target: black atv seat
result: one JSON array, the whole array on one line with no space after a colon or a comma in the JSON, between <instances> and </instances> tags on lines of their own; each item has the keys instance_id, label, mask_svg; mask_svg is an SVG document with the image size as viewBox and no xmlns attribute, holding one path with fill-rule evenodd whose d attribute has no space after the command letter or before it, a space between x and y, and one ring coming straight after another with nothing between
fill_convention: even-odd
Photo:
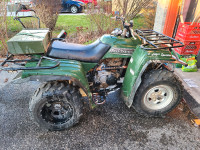
<instances>
[{"instance_id":1,"label":"black atv seat","mask_svg":"<svg viewBox=\"0 0 200 150\"><path fill-rule=\"evenodd\" d=\"M61 59L65 59L76 60L85 62L89 62L96 63L107 53L111 46L103 43L99 40L97 40L97 41L89 45L84 45L69 43L64 42L60 41L54 41L49 49L47 53L47 56Z\"/></svg>"}]
</instances>

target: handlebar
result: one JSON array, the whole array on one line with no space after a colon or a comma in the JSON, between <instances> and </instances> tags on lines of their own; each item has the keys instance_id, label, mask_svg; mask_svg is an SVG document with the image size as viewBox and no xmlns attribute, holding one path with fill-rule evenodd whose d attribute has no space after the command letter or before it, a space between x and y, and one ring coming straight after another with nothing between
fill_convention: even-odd
<instances>
[{"instance_id":1,"label":"handlebar","mask_svg":"<svg viewBox=\"0 0 200 150\"><path fill-rule=\"evenodd\" d=\"M122 23L124 28L121 36L123 37L127 37L127 31L129 34L128 38L133 37L135 39L136 39L134 35L134 32L132 28L133 26L133 20L130 21L130 23L128 23L125 21L125 17L121 16L122 17L117 16L113 17L110 18L117 20L122 21Z\"/></svg>"}]
</instances>

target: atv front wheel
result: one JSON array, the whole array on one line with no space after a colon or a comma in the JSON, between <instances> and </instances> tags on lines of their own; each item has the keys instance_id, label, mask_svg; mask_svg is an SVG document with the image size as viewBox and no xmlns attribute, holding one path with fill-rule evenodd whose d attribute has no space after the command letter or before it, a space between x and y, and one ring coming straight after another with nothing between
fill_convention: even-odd
<instances>
[{"instance_id":1,"label":"atv front wheel","mask_svg":"<svg viewBox=\"0 0 200 150\"><path fill-rule=\"evenodd\" d=\"M37 89L29 104L29 107L32 118L42 127L51 130L61 130L68 129L74 125L74 124L78 123L80 118L82 115L83 104L81 101L81 96L78 89L72 85L71 85L67 82L50 82L45 84Z\"/></svg>"},{"instance_id":2,"label":"atv front wheel","mask_svg":"<svg viewBox=\"0 0 200 150\"><path fill-rule=\"evenodd\" d=\"M182 98L182 94L183 88L181 83L175 75L171 72L167 70L152 70L144 76L144 78L136 94L134 101L133 106L137 112L143 115L147 116L158 117L164 115L169 112L173 110L179 103Z\"/></svg>"}]
</instances>

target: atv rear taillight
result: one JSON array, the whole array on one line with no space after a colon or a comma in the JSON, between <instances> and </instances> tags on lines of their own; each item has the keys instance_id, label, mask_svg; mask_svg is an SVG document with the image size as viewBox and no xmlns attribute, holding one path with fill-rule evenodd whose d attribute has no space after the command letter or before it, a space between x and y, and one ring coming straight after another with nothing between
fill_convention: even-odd
<instances>
[{"instance_id":1,"label":"atv rear taillight","mask_svg":"<svg viewBox=\"0 0 200 150\"><path fill-rule=\"evenodd\" d=\"M63 29L57 37L58 38L60 38L65 39L67 36L67 32L64 30Z\"/></svg>"}]
</instances>

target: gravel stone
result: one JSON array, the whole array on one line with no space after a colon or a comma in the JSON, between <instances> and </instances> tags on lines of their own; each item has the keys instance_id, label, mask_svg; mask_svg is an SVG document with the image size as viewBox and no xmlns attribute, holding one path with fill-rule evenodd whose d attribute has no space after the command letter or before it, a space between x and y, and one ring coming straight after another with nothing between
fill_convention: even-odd
<instances>
[{"instance_id":1,"label":"gravel stone","mask_svg":"<svg viewBox=\"0 0 200 150\"><path fill-rule=\"evenodd\" d=\"M11 150L15 149L20 150L30 150L34 149L49 150L83 150L131 150L136 149L140 150L147 149L191 149L199 149L200 145L200 132L199 128L192 126L188 117L188 110L182 111L181 106L179 106L165 117L163 118L146 118L136 113L132 108L130 109L126 107L122 100L119 99L119 92L116 92L108 96L107 103L92 110L89 109L87 103L85 106L84 114L79 124L78 124L69 130L54 132L44 130L39 127L30 119L29 115L28 104L31 97L34 92L39 85L39 82L28 82L21 84L9 84L2 88L0 88L0 149L5 150Z\"/></svg>"}]
</instances>

